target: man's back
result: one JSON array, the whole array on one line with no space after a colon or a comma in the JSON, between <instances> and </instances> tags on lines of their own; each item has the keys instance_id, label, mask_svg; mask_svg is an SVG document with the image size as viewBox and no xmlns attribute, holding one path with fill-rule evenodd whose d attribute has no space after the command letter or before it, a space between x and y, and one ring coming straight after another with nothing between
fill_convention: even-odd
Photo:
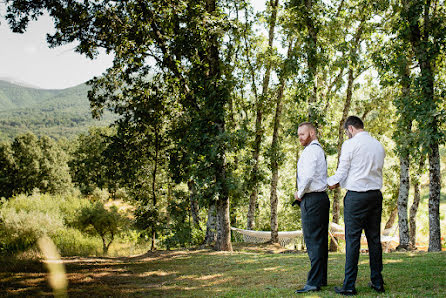
<instances>
[{"instance_id":1,"label":"man's back","mask_svg":"<svg viewBox=\"0 0 446 298\"><path fill-rule=\"evenodd\" d=\"M340 167L342 166L342 162L348 161L349 166L346 177L340 181L341 186L349 190L362 192L370 190L377 190L382 188L382 170L384 162L385 154L384 148L379 141L369 135L368 132L363 131L359 133L352 138L344 142L342 150L342 154L340 163Z\"/></svg>"}]
</instances>

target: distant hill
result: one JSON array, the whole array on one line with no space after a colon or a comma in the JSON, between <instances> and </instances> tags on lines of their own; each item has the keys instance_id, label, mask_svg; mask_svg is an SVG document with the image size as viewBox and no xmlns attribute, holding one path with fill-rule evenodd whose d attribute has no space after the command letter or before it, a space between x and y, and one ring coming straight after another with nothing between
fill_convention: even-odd
<instances>
[{"instance_id":1,"label":"distant hill","mask_svg":"<svg viewBox=\"0 0 446 298\"><path fill-rule=\"evenodd\" d=\"M82 132L86 132L90 126L103 126L107 125L113 121L113 116L109 113L105 113L104 118L100 121L92 119L87 94L89 86L83 84L70 88L58 90L51 90L31 88L18 85L5 81L0 80L0 140L12 139L17 135L25 132L30 131L37 135L47 135L56 138L65 137L70 138L75 136Z\"/></svg>"}]
</instances>

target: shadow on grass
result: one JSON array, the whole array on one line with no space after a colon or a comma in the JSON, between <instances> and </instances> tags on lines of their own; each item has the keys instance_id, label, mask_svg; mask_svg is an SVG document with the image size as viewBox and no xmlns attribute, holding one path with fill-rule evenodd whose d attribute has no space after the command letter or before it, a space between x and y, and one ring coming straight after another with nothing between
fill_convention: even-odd
<instances>
[{"instance_id":1,"label":"shadow on grass","mask_svg":"<svg viewBox=\"0 0 446 298\"><path fill-rule=\"evenodd\" d=\"M217 252L209 250L195 251L161 251L128 258L64 258L69 283L68 292L70 297L108 297L188 296L200 297L219 296L235 297L246 296L271 296L280 297L292 295L295 289L304 284L309 266L307 254L278 253L280 254L239 251L233 253ZM386 283L386 294L400 296L446 296L446 253L393 253L384 255L384 276ZM45 269L40 262L26 261L0 261L0 291L8 296L40 296L51 295L52 291L47 285ZM329 254L329 273L328 280L329 286L318 292L318 296L325 297L335 296L331 288L342 284L345 258L343 254ZM367 285L369 280L368 255L361 255L358 275L357 288L360 296L377 296Z\"/></svg>"}]
</instances>

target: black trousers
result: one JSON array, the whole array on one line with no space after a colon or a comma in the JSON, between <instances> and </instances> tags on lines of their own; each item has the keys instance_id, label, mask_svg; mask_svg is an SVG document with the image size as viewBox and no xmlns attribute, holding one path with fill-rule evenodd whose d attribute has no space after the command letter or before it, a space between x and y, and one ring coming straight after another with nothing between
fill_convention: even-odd
<instances>
[{"instance_id":1,"label":"black trousers","mask_svg":"<svg viewBox=\"0 0 446 298\"><path fill-rule=\"evenodd\" d=\"M374 285L378 286L383 285L382 271L383 267L382 262L382 249L380 239L380 229L382 209L382 194L380 190L373 190L365 192L360 192L348 191L344 199L344 215L346 242L346 255L344 289L354 289L358 270L358 263L360 248L360 240L363 229L367 238L369 253L369 262L371 273L371 280Z\"/></svg>"},{"instance_id":2,"label":"black trousers","mask_svg":"<svg viewBox=\"0 0 446 298\"><path fill-rule=\"evenodd\" d=\"M330 205L328 195L324 192L316 192L312 193L308 193L303 196L301 204L301 215L304 238L311 264L311 268L308 274L306 285L314 286L322 286L327 284L327 270L328 248L328 234L329 212Z\"/></svg>"}]
</instances>

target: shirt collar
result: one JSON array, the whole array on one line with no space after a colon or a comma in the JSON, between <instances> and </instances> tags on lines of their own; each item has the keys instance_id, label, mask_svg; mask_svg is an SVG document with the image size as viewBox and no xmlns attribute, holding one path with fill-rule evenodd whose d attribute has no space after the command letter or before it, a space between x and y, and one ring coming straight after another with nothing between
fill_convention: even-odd
<instances>
[{"instance_id":1,"label":"shirt collar","mask_svg":"<svg viewBox=\"0 0 446 298\"><path fill-rule=\"evenodd\" d=\"M309 146L314 143L319 144L320 145L318 141L318 139L313 140L312 142L309 142L311 143L306 146Z\"/></svg>"},{"instance_id":2,"label":"shirt collar","mask_svg":"<svg viewBox=\"0 0 446 298\"><path fill-rule=\"evenodd\" d=\"M358 132L354 137L355 137L359 135L365 134L368 135L368 132L366 131L360 131L362 132Z\"/></svg>"}]
</instances>

